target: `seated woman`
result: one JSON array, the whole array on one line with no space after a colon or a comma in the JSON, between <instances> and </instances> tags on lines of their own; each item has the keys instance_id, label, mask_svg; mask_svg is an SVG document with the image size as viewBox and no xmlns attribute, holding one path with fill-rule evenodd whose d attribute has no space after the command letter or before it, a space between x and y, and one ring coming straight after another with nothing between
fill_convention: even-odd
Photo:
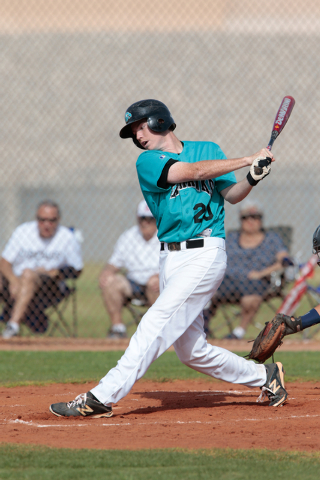
<instances>
[{"instance_id":1,"label":"seated woman","mask_svg":"<svg viewBox=\"0 0 320 480\"><path fill-rule=\"evenodd\" d=\"M289 255L285 246L279 235L271 231L267 232L263 229L262 220L263 216L262 211L256 203L247 201L243 203L240 212L240 218L241 226L239 231L229 233L226 240L226 246L228 257L228 263L225 277L216 294L209 309L204 311L205 323L204 327L207 335L210 335L209 324L210 319L215 313L220 303L240 303L241 309L241 319L240 323L227 338L240 339L244 336L249 324L253 319L270 287L270 273L282 269L282 260Z\"/></svg>"}]
</instances>

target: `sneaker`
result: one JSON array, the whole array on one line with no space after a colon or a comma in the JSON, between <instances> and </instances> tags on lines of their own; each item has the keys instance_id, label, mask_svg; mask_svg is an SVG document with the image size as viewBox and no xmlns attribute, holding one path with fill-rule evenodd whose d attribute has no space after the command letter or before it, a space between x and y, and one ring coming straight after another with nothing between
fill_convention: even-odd
<instances>
[{"instance_id":1,"label":"sneaker","mask_svg":"<svg viewBox=\"0 0 320 480\"><path fill-rule=\"evenodd\" d=\"M8 322L3 332L2 333L2 338L5 339L9 339L13 337L18 335L19 331L19 328L17 329L13 327L11 323Z\"/></svg>"},{"instance_id":2,"label":"sneaker","mask_svg":"<svg viewBox=\"0 0 320 480\"><path fill-rule=\"evenodd\" d=\"M262 392L257 401L258 402L263 402L266 396L270 399L269 406L277 407L283 405L287 398L287 391L285 390L284 379L284 371L282 363L278 362L274 363L265 365L267 375L267 379L265 385L261 388Z\"/></svg>"},{"instance_id":3,"label":"sneaker","mask_svg":"<svg viewBox=\"0 0 320 480\"><path fill-rule=\"evenodd\" d=\"M228 334L228 335L224 337L224 339L228 339L231 340L229 339L236 340L240 340L242 339L238 337L233 333L232 333Z\"/></svg>"},{"instance_id":4,"label":"sneaker","mask_svg":"<svg viewBox=\"0 0 320 480\"><path fill-rule=\"evenodd\" d=\"M116 331L111 328L108 333L107 336L107 338L112 339L122 339L127 338L127 334L126 330L122 331Z\"/></svg>"},{"instance_id":5,"label":"sneaker","mask_svg":"<svg viewBox=\"0 0 320 480\"><path fill-rule=\"evenodd\" d=\"M110 417L114 414L111 407L107 407L97 400L91 392L86 392L88 393L78 395L75 400L68 403L60 403L52 404L49 408L50 412L57 416L73 417L82 416L90 416L93 418L97 418Z\"/></svg>"}]
</instances>

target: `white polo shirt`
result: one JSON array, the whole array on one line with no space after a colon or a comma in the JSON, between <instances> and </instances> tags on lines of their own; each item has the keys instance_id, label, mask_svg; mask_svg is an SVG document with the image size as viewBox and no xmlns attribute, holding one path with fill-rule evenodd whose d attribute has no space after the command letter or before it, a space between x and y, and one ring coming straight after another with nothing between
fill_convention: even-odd
<instances>
[{"instance_id":1,"label":"white polo shirt","mask_svg":"<svg viewBox=\"0 0 320 480\"><path fill-rule=\"evenodd\" d=\"M145 285L151 276L159 273L160 242L159 241L156 234L148 241L145 240L142 235L138 226L136 225L124 232L119 238L116 244L112 255L108 263L118 268L122 268L126 269L128 278L138 284Z\"/></svg>"},{"instance_id":2,"label":"white polo shirt","mask_svg":"<svg viewBox=\"0 0 320 480\"><path fill-rule=\"evenodd\" d=\"M39 267L43 267L47 270L55 269L70 266L78 270L83 269L83 264L80 244L76 239L74 233L68 228L59 225L55 234L52 238L46 239L40 237L37 221L30 221L22 224L16 228L6 245L2 254L3 258L12 264L13 271L16 276L20 276L26 268L34 270Z\"/></svg>"}]
</instances>

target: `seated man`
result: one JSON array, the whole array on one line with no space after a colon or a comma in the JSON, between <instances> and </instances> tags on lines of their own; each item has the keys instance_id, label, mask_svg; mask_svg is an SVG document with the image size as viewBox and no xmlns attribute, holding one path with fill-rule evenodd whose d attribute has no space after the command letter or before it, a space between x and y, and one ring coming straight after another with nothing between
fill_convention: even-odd
<instances>
[{"instance_id":1,"label":"seated man","mask_svg":"<svg viewBox=\"0 0 320 480\"><path fill-rule=\"evenodd\" d=\"M149 306L155 302L159 295L159 267L160 245L157 235L157 230L156 221L144 200L139 203L137 211L137 225L124 232L117 241L112 255L108 263L100 275L100 286L105 306L110 318L111 324L111 328L108 334L108 338L126 338L126 327L122 321L121 312L123 306L128 299L136 298L142 300ZM119 273L120 269L126 269L126 276Z\"/></svg>"},{"instance_id":2,"label":"seated man","mask_svg":"<svg viewBox=\"0 0 320 480\"><path fill-rule=\"evenodd\" d=\"M209 324L210 319L215 313L220 303L234 303L239 302L241 307L241 318L240 323L227 338L242 339L250 323L253 319L270 287L270 273L282 269L282 260L289 255L282 240L275 232L264 231L262 222L263 214L259 206L251 201L247 201L242 204L240 211L240 230L236 232L230 232L226 239L226 246L228 257L228 263L225 276L217 292L212 300L212 304L209 309L204 311L206 333L210 335Z\"/></svg>"},{"instance_id":3,"label":"seated man","mask_svg":"<svg viewBox=\"0 0 320 480\"><path fill-rule=\"evenodd\" d=\"M2 334L3 338L8 339L18 334L21 322L25 323L34 332L45 332L48 326L48 319L44 312L46 308L60 301L66 295L67 287L63 280L78 277L83 267L80 244L76 239L74 234L69 228L59 225L60 213L58 205L47 199L39 204L36 216L37 220L24 223L16 228L4 249L0 262L1 296L4 302L4 306L1 319L7 323L6 327Z\"/></svg>"}]
</instances>

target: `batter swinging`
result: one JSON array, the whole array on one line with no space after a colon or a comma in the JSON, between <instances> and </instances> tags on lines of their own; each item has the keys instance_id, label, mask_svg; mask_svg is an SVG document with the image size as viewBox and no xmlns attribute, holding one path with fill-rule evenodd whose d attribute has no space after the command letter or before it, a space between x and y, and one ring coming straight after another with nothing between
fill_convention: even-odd
<instances>
[{"instance_id":1,"label":"batter swinging","mask_svg":"<svg viewBox=\"0 0 320 480\"><path fill-rule=\"evenodd\" d=\"M274 159L272 153L264 148L252 156L227 160L219 146L211 142L181 142L173 132L176 126L168 108L158 100L143 100L130 106L125 115L126 124L120 132L121 138L132 138L135 144L143 151L137 161L137 171L141 189L147 203L157 221L159 239L161 243L160 260L160 296L142 319L126 351L115 367L89 392L80 395L71 402L50 405L50 411L59 416L76 416L111 417L112 405L128 394L135 382L144 375L151 364L172 345L181 361L189 367L218 379L251 387L262 387L261 399L267 394L271 406L278 406L286 402L287 394L285 389L283 367L281 363L262 365L249 361L226 350L207 343L203 328L203 308L218 288L223 278L227 261L225 248L224 215L224 200L234 204L244 199L258 182L270 173L270 164ZM249 166L250 170L246 178L237 184L233 171Z\"/></svg>"}]
</instances>

